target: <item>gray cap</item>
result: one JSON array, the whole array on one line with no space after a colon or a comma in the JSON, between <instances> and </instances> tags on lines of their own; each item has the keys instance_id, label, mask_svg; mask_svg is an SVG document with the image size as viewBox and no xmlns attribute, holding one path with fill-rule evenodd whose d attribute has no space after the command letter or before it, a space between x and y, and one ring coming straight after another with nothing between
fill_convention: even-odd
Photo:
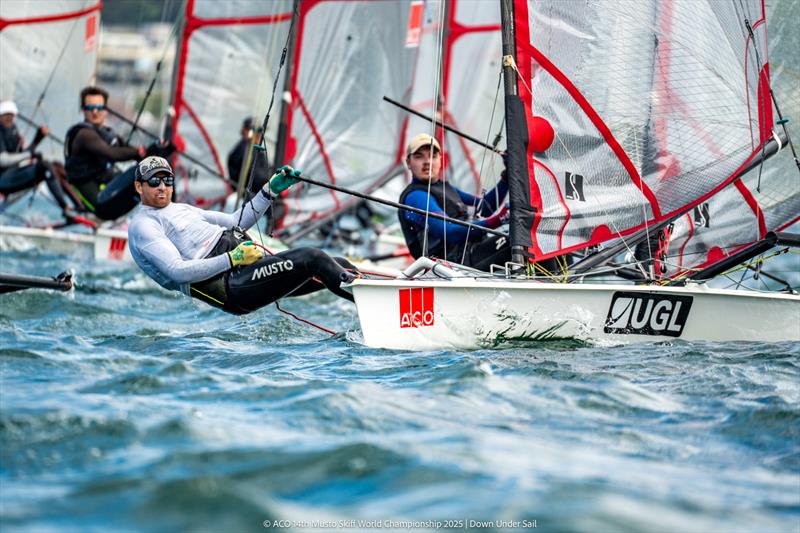
<instances>
[{"instance_id":1,"label":"gray cap","mask_svg":"<svg viewBox=\"0 0 800 533\"><path fill-rule=\"evenodd\" d=\"M175 176L167 160L161 157L155 156L151 156L144 159L138 163L135 173L135 179L141 181L146 181L160 172L164 172L173 177Z\"/></svg>"}]
</instances>

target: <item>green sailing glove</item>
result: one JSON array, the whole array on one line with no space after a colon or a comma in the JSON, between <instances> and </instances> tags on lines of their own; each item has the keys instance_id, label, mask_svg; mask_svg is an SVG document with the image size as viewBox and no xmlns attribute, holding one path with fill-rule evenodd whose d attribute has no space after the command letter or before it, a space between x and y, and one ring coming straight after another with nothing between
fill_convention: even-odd
<instances>
[{"instance_id":1,"label":"green sailing glove","mask_svg":"<svg viewBox=\"0 0 800 533\"><path fill-rule=\"evenodd\" d=\"M228 254L232 267L243 266L249 265L256 262L264 256L260 248L248 240L239 244L235 249L231 250Z\"/></svg>"},{"instance_id":2,"label":"green sailing glove","mask_svg":"<svg viewBox=\"0 0 800 533\"><path fill-rule=\"evenodd\" d=\"M278 195L298 182L297 176L301 176L301 171L293 168L287 165L284 165L277 170L270 179L269 186L272 193Z\"/></svg>"}]
</instances>

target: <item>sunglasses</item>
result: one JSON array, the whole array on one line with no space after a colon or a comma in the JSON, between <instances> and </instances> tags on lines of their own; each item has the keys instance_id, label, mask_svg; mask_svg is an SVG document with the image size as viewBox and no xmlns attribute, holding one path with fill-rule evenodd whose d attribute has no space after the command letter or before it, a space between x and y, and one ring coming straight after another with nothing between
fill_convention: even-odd
<instances>
[{"instance_id":1,"label":"sunglasses","mask_svg":"<svg viewBox=\"0 0 800 533\"><path fill-rule=\"evenodd\" d=\"M84 111L102 111L106 109L106 105L84 105L83 108Z\"/></svg>"},{"instance_id":2,"label":"sunglasses","mask_svg":"<svg viewBox=\"0 0 800 533\"><path fill-rule=\"evenodd\" d=\"M163 181L166 187L170 187L174 185L175 178L172 176L153 176L146 180L139 180L146 183L151 187L154 188L158 187L161 181Z\"/></svg>"}]
</instances>

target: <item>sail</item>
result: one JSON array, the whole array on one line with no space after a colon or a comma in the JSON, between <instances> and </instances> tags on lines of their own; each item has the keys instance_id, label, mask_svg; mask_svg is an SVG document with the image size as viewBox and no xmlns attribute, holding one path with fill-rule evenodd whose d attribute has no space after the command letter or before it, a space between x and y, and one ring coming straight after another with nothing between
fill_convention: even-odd
<instances>
[{"instance_id":1,"label":"sail","mask_svg":"<svg viewBox=\"0 0 800 533\"><path fill-rule=\"evenodd\" d=\"M272 85L292 16L292 1L256 2L248 0L233 0L222 2L211 0L187 0L175 77L173 105L175 109L174 130L186 153L204 164L199 166L184 158L177 157L178 175L191 176L190 187L191 197L186 200L214 202L232 190L231 185L220 177L227 177L226 161L228 153L239 140L243 119L255 116L260 123L272 93ZM270 122L267 134L268 146L274 146L278 120Z\"/></svg>"},{"instance_id":2,"label":"sail","mask_svg":"<svg viewBox=\"0 0 800 533\"><path fill-rule=\"evenodd\" d=\"M526 244L530 255L539 259L597 244L639 230L703 203L729 185L769 139L774 121L768 93L769 79L764 8L761 0L730 2L676 0L629 3L591 0L582 3L514 0L519 91L525 107L529 136L534 136L533 116L546 118L556 131L555 142L543 153L534 154L532 142L528 147L531 207L534 211ZM755 38L751 39L746 24L751 25Z\"/></svg>"},{"instance_id":3,"label":"sail","mask_svg":"<svg viewBox=\"0 0 800 533\"><path fill-rule=\"evenodd\" d=\"M695 208L676 222L670 241L664 266L666 275L672 276L682 274L691 276L691 270L707 267L764 237L767 231L784 231L800 219L800 178L790 150L784 149L765 163L746 174L736 186L725 190ZM800 37L793 22L800 17L800 3L784 1L771 4L767 19L770 49L769 69L771 82L781 113L785 117L800 117L800 59L797 54L800 43ZM800 131L795 121L790 120L787 125L791 139L800 139ZM780 133L783 127L777 126L775 130ZM773 116L777 117L778 110L774 109Z\"/></svg>"},{"instance_id":4,"label":"sail","mask_svg":"<svg viewBox=\"0 0 800 533\"><path fill-rule=\"evenodd\" d=\"M361 192L371 192L393 177L402 173L402 151L403 133L408 120L405 112L382 102L383 95L407 95L412 87L417 47L406 46L414 1L383 2L330 0L301 3L296 49L292 66L288 116L289 134L285 159L314 179ZM316 187L294 186L286 198L287 213L283 225L290 228L306 222L325 218L355 203L357 199L334 191Z\"/></svg>"},{"instance_id":5,"label":"sail","mask_svg":"<svg viewBox=\"0 0 800 533\"><path fill-rule=\"evenodd\" d=\"M21 115L49 128L52 134L63 139L68 127L80 119L79 94L82 88L92 83L95 76L101 2L97 0L3 0L0 4L0 99L14 99ZM40 150L47 158L63 159L63 147L50 139L40 144ZM18 119L17 126L28 142L32 139L33 128Z\"/></svg>"}]
</instances>

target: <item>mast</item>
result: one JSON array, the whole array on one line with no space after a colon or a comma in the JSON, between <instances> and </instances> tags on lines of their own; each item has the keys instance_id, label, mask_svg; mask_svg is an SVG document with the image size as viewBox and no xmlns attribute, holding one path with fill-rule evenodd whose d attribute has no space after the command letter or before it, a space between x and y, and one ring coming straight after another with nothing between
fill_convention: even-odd
<instances>
[{"instance_id":1,"label":"mast","mask_svg":"<svg viewBox=\"0 0 800 533\"><path fill-rule=\"evenodd\" d=\"M179 17L178 27L174 29L176 37L175 42L175 52L170 80L170 96L166 111L166 121L164 125L164 138L174 143L175 126L175 120L177 116L177 112L176 108L178 95L177 91L177 87L179 79L179 67L186 37L187 23L190 13L190 9L188 0L182 0L179 9L179 13L175 16Z\"/></svg>"},{"instance_id":2,"label":"mast","mask_svg":"<svg viewBox=\"0 0 800 533\"><path fill-rule=\"evenodd\" d=\"M512 262L521 265L527 265L526 252L528 246L526 241L530 241L530 235L526 229L532 226L534 213L530 206L528 185L529 179L527 155L528 151L528 138L524 104L518 93L518 83L516 69L516 42L513 0L500 0L503 65L508 163L507 167L509 188L511 217L509 229L509 235Z\"/></svg>"},{"instance_id":3,"label":"mast","mask_svg":"<svg viewBox=\"0 0 800 533\"><path fill-rule=\"evenodd\" d=\"M291 92L294 58L297 40L297 33L296 29L291 37L288 48L286 62L286 70L280 102L281 108L275 150L272 160L273 166L277 166L284 163L288 133L288 117L291 104ZM299 10L300 0L293 0L293 19L290 24L290 28L296 28L299 15ZM266 136L266 131L262 133Z\"/></svg>"}]
</instances>

